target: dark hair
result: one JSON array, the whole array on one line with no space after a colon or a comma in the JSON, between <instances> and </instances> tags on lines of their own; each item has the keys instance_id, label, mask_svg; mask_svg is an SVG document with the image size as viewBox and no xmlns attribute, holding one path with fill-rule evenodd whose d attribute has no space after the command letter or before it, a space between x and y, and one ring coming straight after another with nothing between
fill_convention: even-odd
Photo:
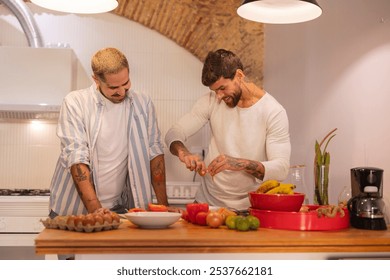
<instances>
[{"instance_id":1,"label":"dark hair","mask_svg":"<svg viewBox=\"0 0 390 280\"><path fill-rule=\"evenodd\" d=\"M228 79L233 79L236 73L236 70L239 69L243 70L243 66L240 60L233 52L224 49L220 49L214 52L209 52L205 60L204 65L202 71L202 84L206 86L210 86L222 77Z\"/></svg>"}]
</instances>

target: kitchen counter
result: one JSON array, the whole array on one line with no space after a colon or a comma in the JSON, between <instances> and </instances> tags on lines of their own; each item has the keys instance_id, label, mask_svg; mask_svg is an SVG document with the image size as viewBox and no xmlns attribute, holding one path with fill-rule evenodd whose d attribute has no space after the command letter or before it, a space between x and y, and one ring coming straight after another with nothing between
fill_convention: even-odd
<instances>
[{"instance_id":1,"label":"kitchen counter","mask_svg":"<svg viewBox=\"0 0 390 280\"><path fill-rule=\"evenodd\" d=\"M258 258L267 258L268 253L292 253L297 254L323 253L322 258L333 258L337 256L372 256L384 258L390 258L390 230L380 231L362 230L351 228L334 231L293 231L261 228L256 231L240 232L222 227L218 229L194 225L181 220L166 229L140 229L127 220L122 220L121 226L115 230L90 233L82 233L64 230L44 229L35 240L36 251L37 255L51 254L101 255L109 259L108 255L141 254L227 254L231 257L235 256L230 254L257 254Z\"/></svg>"}]
</instances>

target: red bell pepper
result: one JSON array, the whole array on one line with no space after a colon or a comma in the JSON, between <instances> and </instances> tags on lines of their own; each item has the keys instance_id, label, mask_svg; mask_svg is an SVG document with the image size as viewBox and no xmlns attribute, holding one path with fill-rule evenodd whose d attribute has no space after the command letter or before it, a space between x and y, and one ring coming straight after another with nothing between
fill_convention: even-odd
<instances>
[{"instance_id":1,"label":"red bell pepper","mask_svg":"<svg viewBox=\"0 0 390 280\"><path fill-rule=\"evenodd\" d=\"M188 222L189 222L189 218L187 210L184 210L182 213L182 214L181 218Z\"/></svg>"}]
</instances>

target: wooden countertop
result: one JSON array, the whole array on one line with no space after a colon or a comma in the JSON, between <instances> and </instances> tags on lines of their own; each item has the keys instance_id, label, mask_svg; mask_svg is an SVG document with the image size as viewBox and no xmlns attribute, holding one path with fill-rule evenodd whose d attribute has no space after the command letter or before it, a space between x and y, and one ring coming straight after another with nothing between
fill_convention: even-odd
<instances>
[{"instance_id":1,"label":"wooden countertop","mask_svg":"<svg viewBox=\"0 0 390 280\"><path fill-rule=\"evenodd\" d=\"M261 228L256 231L240 232L222 227L218 229L214 229L204 226L193 225L181 220L170 227L165 229L141 229L126 220L122 220L122 224L115 230L89 233L83 233L63 230L49 229L44 229L35 240L36 254L121 254L144 253L269 253L299 253L322 252L390 252L390 230L381 231L363 230L351 228L334 231L293 231Z\"/></svg>"}]
</instances>

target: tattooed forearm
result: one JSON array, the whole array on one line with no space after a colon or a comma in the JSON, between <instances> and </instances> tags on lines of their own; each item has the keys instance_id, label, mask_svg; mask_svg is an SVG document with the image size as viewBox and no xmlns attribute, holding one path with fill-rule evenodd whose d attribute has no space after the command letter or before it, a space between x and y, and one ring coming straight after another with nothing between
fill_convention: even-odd
<instances>
[{"instance_id":1,"label":"tattooed forearm","mask_svg":"<svg viewBox=\"0 0 390 280\"><path fill-rule=\"evenodd\" d=\"M74 180L77 182L84 181L88 179L86 173L86 171L82 169L80 164L76 164L78 165L75 165L76 170L76 174L74 176Z\"/></svg>"},{"instance_id":2,"label":"tattooed forearm","mask_svg":"<svg viewBox=\"0 0 390 280\"><path fill-rule=\"evenodd\" d=\"M150 164L151 170L151 179L153 188L155 192L158 203L161 204L168 205L168 202L166 192L165 166L164 155L160 155L152 159Z\"/></svg>"},{"instance_id":3,"label":"tattooed forearm","mask_svg":"<svg viewBox=\"0 0 390 280\"><path fill-rule=\"evenodd\" d=\"M253 161L244 159L232 158L228 157L226 163L234 170L243 170L249 174L259 179L261 179L264 177L263 166L260 162Z\"/></svg>"},{"instance_id":4,"label":"tattooed forearm","mask_svg":"<svg viewBox=\"0 0 390 280\"><path fill-rule=\"evenodd\" d=\"M241 160L234 158L231 158L227 159L227 164L228 164L238 170L242 170L246 168L247 164L248 163L244 162Z\"/></svg>"},{"instance_id":5,"label":"tattooed forearm","mask_svg":"<svg viewBox=\"0 0 390 280\"><path fill-rule=\"evenodd\" d=\"M248 161L248 163L246 167L246 172L250 174L259 179L263 179L264 175L263 166L260 162Z\"/></svg>"},{"instance_id":6,"label":"tattooed forearm","mask_svg":"<svg viewBox=\"0 0 390 280\"><path fill-rule=\"evenodd\" d=\"M170 150L172 154L177 156L180 157L186 156L191 154L182 142L178 141L173 141L170 147Z\"/></svg>"},{"instance_id":7,"label":"tattooed forearm","mask_svg":"<svg viewBox=\"0 0 390 280\"><path fill-rule=\"evenodd\" d=\"M72 166L71 168L71 172L75 187L83 203L87 209L89 213L91 213L98 209L102 207L100 202L96 195L95 188L93 182L92 174L89 169L89 166L85 164L80 163Z\"/></svg>"},{"instance_id":8,"label":"tattooed forearm","mask_svg":"<svg viewBox=\"0 0 390 280\"><path fill-rule=\"evenodd\" d=\"M249 161L249 162L247 166L248 171L258 171L258 164L254 162Z\"/></svg>"},{"instance_id":9,"label":"tattooed forearm","mask_svg":"<svg viewBox=\"0 0 390 280\"><path fill-rule=\"evenodd\" d=\"M165 182L165 168L164 159L159 157L160 158L156 158L154 163L152 165L152 171L151 169L152 175L152 179L157 183Z\"/></svg>"}]
</instances>

